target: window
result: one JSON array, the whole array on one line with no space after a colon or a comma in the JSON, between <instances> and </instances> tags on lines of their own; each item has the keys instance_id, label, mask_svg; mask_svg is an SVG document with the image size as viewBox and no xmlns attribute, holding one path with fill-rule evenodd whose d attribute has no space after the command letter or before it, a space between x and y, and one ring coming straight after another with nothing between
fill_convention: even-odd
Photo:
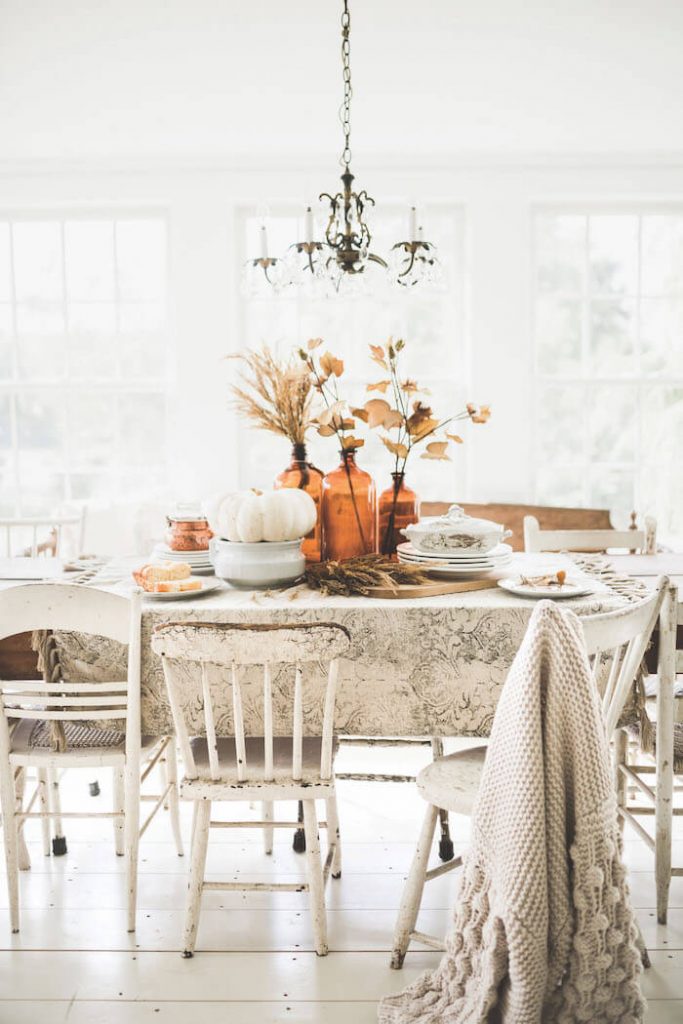
<instances>
[{"instance_id":1,"label":"window","mask_svg":"<svg viewBox=\"0 0 683 1024\"><path fill-rule=\"evenodd\" d=\"M429 400L440 414L461 409L470 396L464 356L462 294L462 218L457 207L432 207L424 210L425 235L437 245L444 272L443 285L437 290L370 289L362 297L308 298L297 292L257 299L243 299L242 338L247 347L256 347L264 343L282 355L318 336L324 339L325 347L346 361L341 391L352 404L363 404L367 398L365 386L383 375L370 359L368 345L385 343L390 336L406 339L405 372L431 391ZM250 429L248 445L240 446L240 477L242 486L255 486L276 475L286 463L289 454L286 442L274 445L272 436ZM439 472L434 472L434 464L413 456L408 468L409 482L425 500L464 493L465 457L460 448L450 463L438 463ZM404 236L408 227L405 209L383 207L370 212L374 251L385 255L395 241ZM268 217L269 250L279 255L295 237L302 237L303 218L282 207ZM372 431L361 429L367 441L359 456L359 464L374 475L380 490L389 485L391 466L385 449ZM323 470L331 469L338 460L333 440L312 434L308 446L313 461ZM241 260L258 251L261 220L245 213L242 234L244 245Z\"/></svg>"},{"instance_id":2,"label":"window","mask_svg":"<svg viewBox=\"0 0 683 1024\"><path fill-rule=\"evenodd\" d=\"M106 499L125 490L146 495L165 478L166 304L166 223L160 215L80 215L0 218L0 514L44 514L71 500Z\"/></svg>"},{"instance_id":3,"label":"window","mask_svg":"<svg viewBox=\"0 0 683 1024\"><path fill-rule=\"evenodd\" d=\"M536 498L543 503L607 507L623 517L632 510L657 515L661 535L683 535L683 209L664 211L575 212L537 211L535 223Z\"/></svg>"}]
</instances>

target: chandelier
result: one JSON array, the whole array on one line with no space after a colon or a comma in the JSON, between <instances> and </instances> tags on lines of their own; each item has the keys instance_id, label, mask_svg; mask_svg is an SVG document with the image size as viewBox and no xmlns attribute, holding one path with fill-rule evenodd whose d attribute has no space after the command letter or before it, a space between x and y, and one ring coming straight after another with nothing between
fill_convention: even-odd
<instances>
[{"instance_id":1,"label":"chandelier","mask_svg":"<svg viewBox=\"0 0 683 1024\"><path fill-rule=\"evenodd\" d=\"M354 189L355 177L351 170L351 113L350 20L348 0L344 0L341 20L343 84L343 101L340 113L344 143L340 159L342 188L334 193L322 192L318 200L327 202L326 225L321 237L316 238L312 207L307 207L304 219L304 239L292 243L282 257L269 254L266 225L260 227L260 255L247 261L244 270L245 291L253 295L283 291L295 287L306 287L319 294L352 293L365 286L374 273L374 280L408 289L420 284L435 283L440 279L440 267L434 244L424 240L415 207L411 208L408 223L408 239L394 243L386 259L371 250L372 238L365 212L376 204L366 191Z\"/></svg>"}]
</instances>

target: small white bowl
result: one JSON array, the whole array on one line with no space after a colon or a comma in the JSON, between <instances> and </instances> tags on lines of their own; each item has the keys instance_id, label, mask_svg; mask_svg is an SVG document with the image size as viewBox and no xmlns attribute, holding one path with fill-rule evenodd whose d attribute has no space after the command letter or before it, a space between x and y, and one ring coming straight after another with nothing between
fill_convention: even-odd
<instances>
[{"instance_id":1,"label":"small white bowl","mask_svg":"<svg viewBox=\"0 0 683 1024\"><path fill-rule=\"evenodd\" d=\"M209 546L210 556L216 575L236 587L248 589L261 589L293 583L303 575L305 568L305 558L301 550L301 539L283 542L237 543L214 537Z\"/></svg>"}]
</instances>

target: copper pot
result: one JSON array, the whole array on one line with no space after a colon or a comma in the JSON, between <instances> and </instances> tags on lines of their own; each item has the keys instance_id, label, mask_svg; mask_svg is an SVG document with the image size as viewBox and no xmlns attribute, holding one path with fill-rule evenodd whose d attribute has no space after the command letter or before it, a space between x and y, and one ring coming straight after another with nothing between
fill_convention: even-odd
<instances>
[{"instance_id":1,"label":"copper pot","mask_svg":"<svg viewBox=\"0 0 683 1024\"><path fill-rule=\"evenodd\" d=\"M165 536L166 542L171 550L178 551L207 551L213 534L205 517L195 518L186 518L167 516L168 529Z\"/></svg>"}]
</instances>

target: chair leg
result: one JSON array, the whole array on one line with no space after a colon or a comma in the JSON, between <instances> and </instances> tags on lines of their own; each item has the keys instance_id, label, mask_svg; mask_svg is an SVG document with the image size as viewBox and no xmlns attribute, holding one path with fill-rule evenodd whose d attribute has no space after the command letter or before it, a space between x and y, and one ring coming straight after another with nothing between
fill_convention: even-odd
<instances>
[{"instance_id":1,"label":"chair leg","mask_svg":"<svg viewBox=\"0 0 683 1024\"><path fill-rule=\"evenodd\" d=\"M172 830L178 856L183 856L184 852L180 822L178 787L177 758L174 737L170 737L166 748L165 771L166 784L171 786L168 795L168 806Z\"/></svg>"},{"instance_id":2,"label":"chair leg","mask_svg":"<svg viewBox=\"0 0 683 1024\"><path fill-rule=\"evenodd\" d=\"M261 813L264 824L263 830L264 852L268 855L272 854L273 848L273 839L274 829L266 824L273 820L274 805L272 801L263 801L261 805Z\"/></svg>"},{"instance_id":3,"label":"chair leg","mask_svg":"<svg viewBox=\"0 0 683 1024\"><path fill-rule=\"evenodd\" d=\"M439 857L444 863L453 860L454 856L454 848L450 833L450 829L448 812L444 809L439 809L440 828ZM442 737L435 736L431 738L431 744L433 761L443 756L444 752Z\"/></svg>"},{"instance_id":4,"label":"chair leg","mask_svg":"<svg viewBox=\"0 0 683 1024\"><path fill-rule=\"evenodd\" d=\"M393 969L401 969L410 941L410 935L414 930L421 903L428 865L438 814L436 806L428 805L417 846L404 889L394 935L391 963Z\"/></svg>"},{"instance_id":5,"label":"chair leg","mask_svg":"<svg viewBox=\"0 0 683 1024\"><path fill-rule=\"evenodd\" d=\"M17 827L17 853L19 870L29 870L31 866L30 855L25 840L24 828L25 822L21 821ZM25 789L27 769L21 767L14 776L15 810L16 813L21 813L23 806L23 800ZM48 828L49 830L49 818L48 820Z\"/></svg>"},{"instance_id":6,"label":"chair leg","mask_svg":"<svg viewBox=\"0 0 683 1024\"><path fill-rule=\"evenodd\" d=\"M37 775L39 791L39 798L41 813L45 815L41 820L41 824L43 844L43 851L45 856L49 857L51 853L51 830L49 812L50 808L48 780L46 769L39 769Z\"/></svg>"},{"instance_id":7,"label":"chair leg","mask_svg":"<svg viewBox=\"0 0 683 1024\"><path fill-rule=\"evenodd\" d=\"M16 793L10 765L6 763L0 770L0 809L2 816L7 877L7 882L10 911L10 923L12 933L17 933L19 929L19 876L18 853L18 836L15 809Z\"/></svg>"},{"instance_id":8,"label":"chair leg","mask_svg":"<svg viewBox=\"0 0 683 1024\"><path fill-rule=\"evenodd\" d=\"M301 827L294 831L292 846L294 851L298 853L303 853L306 849L305 833L303 828ZM297 819L299 823L303 823L303 803L299 800L297 811Z\"/></svg>"},{"instance_id":9,"label":"chair leg","mask_svg":"<svg viewBox=\"0 0 683 1024\"><path fill-rule=\"evenodd\" d=\"M334 850L331 868L331 874L334 879L341 877L342 869L341 839L336 795L329 798L325 801L326 807L327 831L328 848L333 846Z\"/></svg>"},{"instance_id":10,"label":"chair leg","mask_svg":"<svg viewBox=\"0 0 683 1024\"><path fill-rule=\"evenodd\" d=\"M54 834L52 840L52 851L54 856L64 856L67 852L67 842L62 830L60 786L59 772L55 769L48 769L48 779L50 794L50 803L55 815L52 819L53 823Z\"/></svg>"},{"instance_id":11,"label":"chair leg","mask_svg":"<svg viewBox=\"0 0 683 1024\"><path fill-rule=\"evenodd\" d=\"M303 812L306 843L306 860L310 909L316 952L318 956L325 956L328 952L326 912L324 897L324 881L315 804L315 800L304 800L303 805Z\"/></svg>"},{"instance_id":12,"label":"chair leg","mask_svg":"<svg viewBox=\"0 0 683 1024\"><path fill-rule=\"evenodd\" d=\"M125 868L127 899L127 928L129 932L135 931L136 923L137 888L139 838L140 822L140 777L138 764L131 765L126 764L124 775L124 839L126 863Z\"/></svg>"},{"instance_id":13,"label":"chair leg","mask_svg":"<svg viewBox=\"0 0 683 1024\"><path fill-rule=\"evenodd\" d=\"M183 957L188 958L193 956L195 950L205 872L210 827L211 801L200 800L195 802L195 815L187 895L183 941Z\"/></svg>"},{"instance_id":14,"label":"chair leg","mask_svg":"<svg viewBox=\"0 0 683 1024\"><path fill-rule=\"evenodd\" d=\"M125 852L125 793L124 770L116 768L113 771L113 813L123 815L113 819L115 846L115 852L117 856L124 856Z\"/></svg>"},{"instance_id":15,"label":"chair leg","mask_svg":"<svg viewBox=\"0 0 683 1024\"><path fill-rule=\"evenodd\" d=\"M624 807L627 802L627 782L626 777L620 769L620 765L626 764L628 759L628 735L625 729L617 729L614 734L614 745L613 758L614 780L618 807ZM623 816L619 813L618 818L619 828L623 834L625 822Z\"/></svg>"}]
</instances>

